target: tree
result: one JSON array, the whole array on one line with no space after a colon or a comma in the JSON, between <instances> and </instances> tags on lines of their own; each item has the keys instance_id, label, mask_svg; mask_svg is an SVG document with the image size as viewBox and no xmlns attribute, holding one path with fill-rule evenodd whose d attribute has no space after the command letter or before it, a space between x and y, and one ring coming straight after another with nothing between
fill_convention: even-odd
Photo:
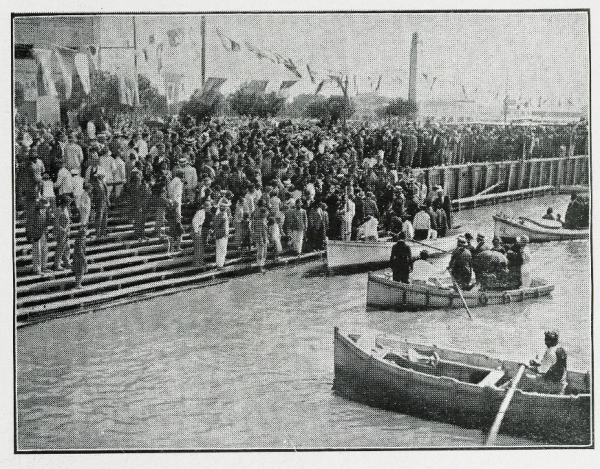
<instances>
[{"instance_id":1,"label":"tree","mask_svg":"<svg viewBox=\"0 0 600 469\"><path fill-rule=\"evenodd\" d=\"M267 117L276 115L282 109L285 102L285 98L277 95L275 92L267 93L243 87L239 89L229 97L229 101L233 110L238 114L256 117Z\"/></svg>"},{"instance_id":2,"label":"tree","mask_svg":"<svg viewBox=\"0 0 600 469\"><path fill-rule=\"evenodd\" d=\"M418 112L418 106L416 102L411 100L406 100L402 98L397 98L390 102L387 108L389 114L400 117L407 120L415 118Z\"/></svg>"},{"instance_id":3,"label":"tree","mask_svg":"<svg viewBox=\"0 0 600 469\"><path fill-rule=\"evenodd\" d=\"M327 99L322 96L318 95L312 98L312 101L309 101L305 106L304 110L304 114L306 117L322 119L327 119L329 116L327 105Z\"/></svg>"},{"instance_id":4,"label":"tree","mask_svg":"<svg viewBox=\"0 0 600 469\"><path fill-rule=\"evenodd\" d=\"M167 114L167 103L166 96L159 93L158 89L152 85L149 79L144 75L138 73L138 85L140 104L146 109L146 113L153 116L162 116Z\"/></svg>"},{"instance_id":5,"label":"tree","mask_svg":"<svg viewBox=\"0 0 600 469\"><path fill-rule=\"evenodd\" d=\"M327 101L327 107L330 120L334 123L338 122L341 119L346 119L350 117L354 114L355 110L355 106L352 100L345 96L334 95L330 97Z\"/></svg>"},{"instance_id":6,"label":"tree","mask_svg":"<svg viewBox=\"0 0 600 469\"><path fill-rule=\"evenodd\" d=\"M220 92L214 91L204 95L197 91L190 97L190 100L183 103L179 113L181 120L184 121L189 115L197 122L210 120L211 117L217 115L219 109L224 101L224 97Z\"/></svg>"}]
</instances>

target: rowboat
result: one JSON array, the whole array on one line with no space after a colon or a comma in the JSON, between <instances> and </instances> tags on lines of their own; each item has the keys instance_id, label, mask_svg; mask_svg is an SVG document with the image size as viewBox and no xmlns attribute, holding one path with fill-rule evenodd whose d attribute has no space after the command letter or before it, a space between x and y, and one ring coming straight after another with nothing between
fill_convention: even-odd
<instances>
[{"instance_id":1,"label":"rowboat","mask_svg":"<svg viewBox=\"0 0 600 469\"><path fill-rule=\"evenodd\" d=\"M354 266L367 266L371 267L380 266L389 263L392 248L395 243L390 241L351 241L327 240L327 263L328 269L333 270ZM421 242L411 241L405 241L411 247L411 255L416 258L421 251L425 250L432 258L442 256L448 254L456 245L456 239L452 237L446 237L433 240L428 239Z\"/></svg>"},{"instance_id":2,"label":"rowboat","mask_svg":"<svg viewBox=\"0 0 600 469\"><path fill-rule=\"evenodd\" d=\"M560 227L560 223L549 221L545 223L535 221L528 218L522 217L515 219L506 218L501 216L495 215L493 218L495 223L494 234L505 241L514 241L516 237L525 235L529 237L530 242L540 242L570 240L584 239L589 238L589 229L578 230L566 229Z\"/></svg>"},{"instance_id":3,"label":"rowboat","mask_svg":"<svg viewBox=\"0 0 600 469\"><path fill-rule=\"evenodd\" d=\"M489 430L509 387L521 364L515 361L492 358L484 354L453 350L390 336L371 334L347 334L336 327L334 331L334 373L333 390L343 397L372 406L465 427ZM500 432L554 445L582 446L591 444L590 381L589 373L568 370L568 387L563 394L552 394L551 384L544 381L530 371L525 372L519 382L500 428Z\"/></svg>"},{"instance_id":4,"label":"rowboat","mask_svg":"<svg viewBox=\"0 0 600 469\"><path fill-rule=\"evenodd\" d=\"M431 308L435 309L444 308L460 308L464 306L459 294L451 288L446 289L431 285L419 284L407 284L394 281L384 273L371 271L368 275L367 292L367 307L393 309L409 310ZM497 291L463 291L463 297L469 307L504 304L515 302L520 302L548 295L554 290L554 285L550 285L540 279L533 279L530 287L513 290Z\"/></svg>"}]
</instances>

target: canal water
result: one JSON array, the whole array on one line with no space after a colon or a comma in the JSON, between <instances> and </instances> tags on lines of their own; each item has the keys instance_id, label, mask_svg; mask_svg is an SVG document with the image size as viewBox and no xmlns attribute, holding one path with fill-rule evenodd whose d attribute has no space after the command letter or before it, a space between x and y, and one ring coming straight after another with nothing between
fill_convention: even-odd
<instances>
[{"instance_id":1,"label":"canal water","mask_svg":"<svg viewBox=\"0 0 600 469\"><path fill-rule=\"evenodd\" d=\"M551 297L525 303L472 309L472 321L463 310L441 310L411 313L365 310L366 273L328 276L319 261L234 279L224 284L30 326L17 330L17 445L19 449L228 449L416 448L481 446L485 433L372 408L342 398L333 392L333 326L358 332L371 329L459 349L478 351L495 356L525 360L544 350L543 330L556 327L569 354L569 367L588 371L591 360L590 265L589 240L531 245L533 273L557 285ZM549 205L564 216L569 196L550 196L456 213L454 223L469 231L493 234L492 214L499 211L539 218ZM525 446L535 443L501 435L498 444Z\"/></svg>"}]
</instances>

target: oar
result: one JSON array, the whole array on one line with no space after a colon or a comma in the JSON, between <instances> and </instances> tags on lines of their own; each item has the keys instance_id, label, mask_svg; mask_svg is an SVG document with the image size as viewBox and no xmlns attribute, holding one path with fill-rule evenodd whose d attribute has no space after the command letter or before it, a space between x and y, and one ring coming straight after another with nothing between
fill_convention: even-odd
<instances>
[{"instance_id":1,"label":"oar","mask_svg":"<svg viewBox=\"0 0 600 469\"><path fill-rule=\"evenodd\" d=\"M448 254L451 252L449 251L447 251L437 247L424 243L413 239L409 242L413 242L417 244L422 245L441 252Z\"/></svg>"},{"instance_id":2,"label":"oar","mask_svg":"<svg viewBox=\"0 0 600 469\"><path fill-rule=\"evenodd\" d=\"M521 364L521 365L499 409L492 427L490 431L486 442L486 446L494 446L496 439L498 433L505 413L511 401L517 386L525 370L526 366L525 364Z\"/></svg>"},{"instance_id":3,"label":"oar","mask_svg":"<svg viewBox=\"0 0 600 469\"><path fill-rule=\"evenodd\" d=\"M452 277L453 284L459 294L465 308L470 319L472 319L472 316L465 300L462 292L455 280Z\"/></svg>"}]
</instances>

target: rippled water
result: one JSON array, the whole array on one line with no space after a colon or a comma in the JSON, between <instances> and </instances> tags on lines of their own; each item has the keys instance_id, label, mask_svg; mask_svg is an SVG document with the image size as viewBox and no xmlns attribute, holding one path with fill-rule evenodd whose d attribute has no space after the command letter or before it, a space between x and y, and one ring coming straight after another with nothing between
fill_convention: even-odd
<instances>
[{"instance_id":1,"label":"rippled water","mask_svg":"<svg viewBox=\"0 0 600 469\"><path fill-rule=\"evenodd\" d=\"M17 431L19 449L275 448L280 449L305 448L445 447L480 446L486 436L481 432L363 406L335 395L331 390L333 378L333 326L354 330L375 329L442 345L510 358L527 359L544 349L543 330L558 327L572 368L586 370L590 368L591 344L589 241L574 241L532 245L533 266L538 274L557 285L552 297L533 302L472 309L473 321L461 310L440 310L415 313L365 312L366 274L327 276L319 262L231 280L225 284L26 327L17 331ZM465 229L492 233L493 225L490 216L496 210L539 217L549 205L564 214L569 196L555 196L458 213L454 220ZM529 441L501 436L498 443L509 445L528 445Z\"/></svg>"}]
</instances>

